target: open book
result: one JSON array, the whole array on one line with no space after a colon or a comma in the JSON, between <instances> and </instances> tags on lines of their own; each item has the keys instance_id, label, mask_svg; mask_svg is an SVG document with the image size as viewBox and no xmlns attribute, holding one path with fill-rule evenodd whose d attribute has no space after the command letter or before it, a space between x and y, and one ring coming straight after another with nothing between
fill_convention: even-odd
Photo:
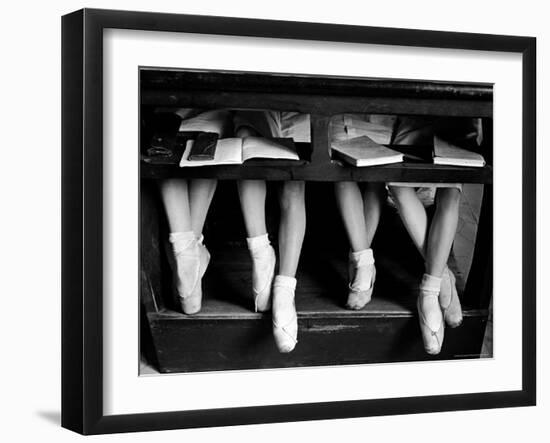
<instances>
[{"instance_id":1,"label":"open book","mask_svg":"<svg viewBox=\"0 0 550 443\"><path fill-rule=\"evenodd\" d=\"M188 141L184 152L180 162L180 167L190 167L241 164L250 159L271 159L300 160L295 148L294 143L292 138L278 138L247 137L243 138L230 138L218 139L213 160L189 161L188 157L193 144L192 140Z\"/></svg>"},{"instance_id":2,"label":"open book","mask_svg":"<svg viewBox=\"0 0 550 443\"><path fill-rule=\"evenodd\" d=\"M340 159L354 166L361 167L397 163L403 162L403 154L387 147L377 143L367 136L360 136L345 141L333 142L331 146L333 157Z\"/></svg>"},{"instance_id":3,"label":"open book","mask_svg":"<svg viewBox=\"0 0 550 443\"><path fill-rule=\"evenodd\" d=\"M434 164L445 165L450 165L472 167L482 167L485 165L485 161L482 155L453 145L434 135L434 145L433 160Z\"/></svg>"}]
</instances>

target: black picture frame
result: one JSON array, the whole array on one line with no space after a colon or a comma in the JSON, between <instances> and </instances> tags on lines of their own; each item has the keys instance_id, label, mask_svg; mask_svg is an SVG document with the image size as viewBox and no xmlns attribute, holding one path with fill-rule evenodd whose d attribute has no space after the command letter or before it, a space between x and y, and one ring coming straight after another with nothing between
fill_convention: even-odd
<instances>
[{"instance_id":1,"label":"black picture frame","mask_svg":"<svg viewBox=\"0 0 550 443\"><path fill-rule=\"evenodd\" d=\"M154 13L84 9L64 16L62 20L62 325L62 426L83 434L94 434L325 419L524 406L536 405L536 141L536 38L523 37L279 21ZM103 317L102 287L103 283L103 197L102 171L103 30L107 28L326 41L509 52L521 54L523 71L522 124L523 189L522 348L522 389L512 391L283 405L106 416L103 411Z\"/></svg>"}]
</instances>

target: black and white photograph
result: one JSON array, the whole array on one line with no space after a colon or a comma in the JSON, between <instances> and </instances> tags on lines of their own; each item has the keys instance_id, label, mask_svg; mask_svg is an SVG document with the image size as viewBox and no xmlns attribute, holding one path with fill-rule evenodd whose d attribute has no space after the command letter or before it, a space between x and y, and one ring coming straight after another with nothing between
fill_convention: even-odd
<instances>
[{"instance_id":1,"label":"black and white photograph","mask_svg":"<svg viewBox=\"0 0 550 443\"><path fill-rule=\"evenodd\" d=\"M550 114L550 29L544 2L415 1L369 2L256 1L30 0L9 3L3 8L1 90L2 135L1 318L0 441L30 442L235 443L339 443L345 440L385 443L546 442L550 433L550 385L544 377L550 368L550 298L550 156L544 142Z\"/></svg>"},{"instance_id":2,"label":"black and white photograph","mask_svg":"<svg viewBox=\"0 0 550 443\"><path fill-rule=\"evenodd\" d=\"M315 421L370 418L375 426L401 415L402 429L436 429L440 436L450 423L440 414L423 421L424 413L466 414L479 410L515 408L524 415L537 403L536 208L536 37L483 33L483 28L440 31L429 23L408 28L314 19L316 14L265 20L241 12L225 16L97 9L84 9L64 14L61 24L62 164L61 426L84 435ZM375 438L387 433L383 425Z\"/></svg>"},{"instance_id":3,"label":"black and white photograph","mask_svg":"<svg viewBox=\"0 0 550 443\"><path fill-rule=\"evenodd\" d=\"M206 70L141 66L139 70L140 173L140 375L195 372L493 358L492 304L493 300L493 84L485 83Z\"/></svg>"}]
</instances>

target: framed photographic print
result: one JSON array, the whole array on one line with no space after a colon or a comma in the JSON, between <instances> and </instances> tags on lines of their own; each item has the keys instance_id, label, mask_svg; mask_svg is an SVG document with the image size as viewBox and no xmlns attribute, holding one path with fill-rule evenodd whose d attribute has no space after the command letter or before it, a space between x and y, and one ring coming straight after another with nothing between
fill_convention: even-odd
<instances>
[{"instance_id":1,"label":"framed photographic print","mask_svg":"<svg viewBox=\"0 0 550 443\"><path fill-rule=\"evenodd\" d=\"M83 434L90 434L534 405L536 388L535 356L535 38L231 18L83 9L62 18L63 189L62 425Z\"/></svg>"}]
</instances>

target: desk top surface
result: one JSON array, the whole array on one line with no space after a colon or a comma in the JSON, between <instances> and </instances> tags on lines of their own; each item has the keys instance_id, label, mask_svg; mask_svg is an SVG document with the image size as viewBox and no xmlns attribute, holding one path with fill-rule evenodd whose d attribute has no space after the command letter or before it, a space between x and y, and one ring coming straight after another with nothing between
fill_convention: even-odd
<instances>
[{"instance_id":1,"label":"desk top surface","mask_svg":"<svg viewBox=\"0 0 550 443\"><path fill-rule=\"evenodd\" d=\"M387 97L449 99L491 101L493 94L493 84L483 83L451 82L441 81L349 77L339 76L317 76L301 74L291 74L248 72L191 70L148 68L141 68L140 73L141 86L143 90L181 90L204 91L220 90L234 92L238 91L263 93L302 94L377 97Z\"/></svg>"}]
</instances>

